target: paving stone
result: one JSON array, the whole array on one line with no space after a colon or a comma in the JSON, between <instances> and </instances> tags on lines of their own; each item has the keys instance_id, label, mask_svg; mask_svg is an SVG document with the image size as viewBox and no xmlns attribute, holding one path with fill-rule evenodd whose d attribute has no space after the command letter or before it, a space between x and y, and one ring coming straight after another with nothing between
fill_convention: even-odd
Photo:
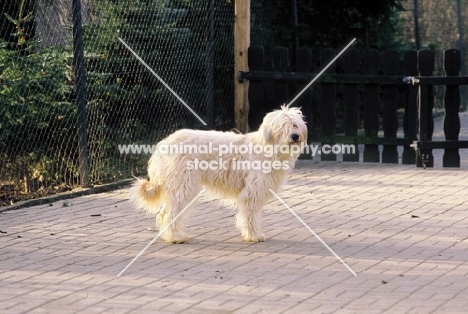
<instances>
[{"instance_id":1,"label":"paving stone","mask_svg":"<svg viewBox=\"0 0 468 314\"><path fill-rule=\"evenodd\" d=\"M267 204L263 215L267 241L263 243L244 243L234 225L234 211L203 196L187 222L188 233L194 236L188 244L168 245L158 240L118 278L119 273L157 234L145 230L154 224L154 216L134 211L128 200L127 188L99 195L90 195L34 207L0 212L0 228L8 233L0 233L0 312L11 313L156 313L428 313L464 313L468 305L468 175L465 169L420 169L410 165L397 165L299 161L289 180L279 195L340 258L357 273L354 277L336 257L277 200L273 199ZM436 157L440 159L443 151L435 152Z\"/></svg>"}]
</instances>

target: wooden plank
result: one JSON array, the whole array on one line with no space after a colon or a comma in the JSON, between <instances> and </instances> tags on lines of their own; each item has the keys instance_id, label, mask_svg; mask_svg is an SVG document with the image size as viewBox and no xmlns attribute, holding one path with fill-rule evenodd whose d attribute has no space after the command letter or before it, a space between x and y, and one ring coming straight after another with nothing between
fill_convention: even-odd
<instances>
[{"instance_id":1,"label":"wooden plank","mask_svg":"<svg viewBox=\"0 0 468 314\"><path fill-rule=\"evenodd\" d=\"M351 136L339 135L320 135L318 136L312 136L309 138L309 142L314 143L333 143L354 144L377 145L401 146L406 145L412 145L407 139L397 138L372 137Z\"/></svg>"},{"instance_id":2,"label":"wooden plank","mask_svg":"<svg viewBox=\"0 0 468 314\"><path fill-rule=\"evenodd\" d=\"M344 130L346 136L356 136L358 131L359 123L359 90L357 85L345 85L343 92L343 100L345 108L344 115ZM360 66L360 52L356 49L352 48L344 53L342 59L342 66L345 74L355 75L358 73ZM343 161L359 162L359 151L357 145L356 145L354 153L346 154L348 153L343 153Z\"/></svg>"},{"instance_id":3,"label":"wooden plank","mask_svg":"<svg viewBox=\"0 0 468 314\"><path fill-rule=\"evenodd\" d=\"M294 106L301 107L307 123L309 132L310 133L313 127L312 122L312 106L313 90L312 86L300 96L293 105ZM311 49L306 47L302 47L297 49L296 54L296 71L300 73L309 73L312 71L313 63L313 54ZM296 88L296 93L301 92L308 82L301 83L303 84L298 84Z\"/></svg>"},{"instance_id":4,"label":"wooden plank","mask_svg":"<svg viewBox=\"0 0 468 314\"><path fill-rule=\"evenodd\" d=\"M264 111L265 101L264 89L263 80L250 80L249 86L248 97L249 104L248 123L249 130L253 131L258 130L258 128L262 122L265 115L265 109ZM259 46L254 47L250 47L248 50L248 65L251 70L260 71L263 69L264 56L264 52L263 47Z\"/></svg>"},{"instance_id":5,"label":"wooden plank","mask_svg":"<svg viewBox=\"0 0 468 314\"><path fill-rule=\"evenodd\" d=\"M432 113L434 105L433 85L420 85L419 118L419 141L431 141L434 129L434 125ZM433 50L422 50L418 52L418 69L421 76L431 76L433 73L435 65L435 55ZM424 162L424 167L433 167L434 163L432 149L420 149L419 154L417 157L417 166L422 167Z\"/></svg>"},{"instance_id":6,"label":"wooden plank","mask_svg":"<svg viewBox=\"0 0 468 314\"><path fill-rule=\"evenodd\" d=\"M285 80L274 80L272 86L272 109L279 109L281 105L288 104L289 100L288 82ZM289 53L288 48L279 46L273 48L271 54L272 63L273 71L278 72L287 72L289 65Z\"/></svg>"},{"instance_id":7,"label":"wooden plank","mask_svg":"<svg viewBox=\"0 0 468 314\"><path fill-rule=\"evenodd\" d=\"M405 110L403 123L403 127L405 138L411 143L417 140L418 122L418 97L419 87L414 85L409 85L407 92L403 100ZM404 74L407 76L418 76L417 59L417 51L407 51L404 55ZM402 164L416 164L416 150L408 145L403 146L402 160Z\"/></svg>"},{"instance_id":8,"label":"wooden plank","mask_svg":"<svg viewBox=\"0 0 468 314\"><path fill-rule=\"evenodd\" d=\"M445 77L427 76L429 77L420 76L415 78L420 80L419 81L418 85L468 85L468 77Z\"/></svg>"},{"instance_id":9,"label":"wooden plank","mask_svg":"<svg viewBox=\"0 0 468 314\"><path fill-rule=\"evenodd\" d=\"M248 111L249 107L248 100L248 81L239 81L239 71L248 72L248 48L250 45L250 0L235 0L234 7L234 74L235 108L234 118L235 120L235 127L242 132L248 132Z\"/></svg>"},{"instance_id":10,"label":"wooden plank","mask_svg":"<svg viewBox=\"0 0 468 314\"><path fill-rule=\"evenodd\" d=\"M319 82L347 84L375 84L384 85L388 84L393 85L411 85L404 80L408 76L367 75L331 74L324 74L320 77ZM315 77L317 73L310 73L310 74L290 72L283 73L256 71L252 71L250 72L240 72L238 79L243 80L257 79L266 80L284 80L296 82L302 82L309 81ZM417 75L410 75L419 81L415 85L468 85L468 76L464 77L438 77L432 76L428 77L424 76L418 76Z\"/></svg>"},{"instance_id":11,"label":"wooden plank","mask_svg":"<svg viewBox=\"0 0 468 314\"><path fill-rule=\"evenodd\" d=\"M386 84L397 85L408 85L408 83L404 81L405 76L395 76L373 75L364 75L356 74L352 75L348 74L322 74L319 79L320 82L330 83L351 84L378 84L382 85ZM284 73L257 71L251 71L249 72L240 72L239 79L244 80L251 80L255 79L260 80L285 80L293 82L308 82L314 78L315 78L318 73L306 73L288 72Z\"/></svg>"},{"instance_id":12,"label":"wooden plank","mask_svg":"<svg viewBox=\"0 0 468 314\"><path fill-rule=\"evenodd\" d=\"M335 84L331 83L321 83L321 123L322 131L324 135L335 135L336 131L336 88ZM321 50L321 67L324 68L336 55L336 51L330 48L326 48ZM336 161L336 154L332 153L327 154L321 154L321 161ZM336 63L333 63L327 70L325 73L334 73L336 68ZM323 142L322 146L326 144L332 146L335 144L332 142Z\"/></svg>"},{"instance_id":13,"label":"wooden plank","mask_svg":"<svg viewBox=\"0 0 468 314\"><path fill-rule=\"evenodd\" d=\"M378 85L373 84L371 85L366 85L364 93L364 128L366 137L376 138L379 130L379 92ZM363 64L364 66L363 70L364 74L375 75L379 72L379 67L380 55L378 51L374 49L370 49L365 51ZM366 145L364 152L364 162L380 162L380 153L377 145Z\"/></svg>"},{"instance_id":14,"label":"wooden plank","mask_svg":"<svg viewBox=\"0 0 468 314\"><path fill-rule=\"evenodd\" d=\"M444 98L445 111L444 126L445 140L458 140L460 131L460 120L459 116L460 102L460 91L458 85L447 85ZM444 66L447 76L456 76L460 73L461 67L461 54L459 50L455 49L444 50ZM443 157L443 167L460 167L460 157L458 148L446 148Z\"/></svg>"},{"instance_id":15,"label":"wooden plank","mask_svg":"<svg viewBox=\"0 0 468 314\"><path fill-rule=\"evenodd\" d=\"M313 87L311 86L291 105L293 106L300 107L302 112L305 117L306 122L308 129L308 134L311 134L313 127L312 107L313 93ZM301 47L296 50L296 71L300 73L310 73L313 68L313 54L311 49L307 47ZM304 89L308 82L304 82L298 84L296 88L296 95ZM301 154L300 159L312 159L312 156L309 154Z\"/></svg>"},{"instance_id":16,"label":"wooden plank","mask_svg":"<svg viewBox=\"0 0 468 314\"><path fill-rule=\"evenodd\" d=\"M421 150L428 149L450 149L461 148L465 149L468 148L468 141L456 140L447 140L443 141L428 141L418 142L417 145Z\"/></svg>"},{"instance_id":17,"label":"wooden plank","mask_svg":"<svg viewBox=\"0 0 468 314\"><path fill-rule=\"evenodd\" d=\"M383 94L382 99L382 125L385 138L397 138L398 123L397 108L398 110L399 96L397 86L393 85L387 85L382 87ZM382 70L385 75L396 75L399 67L399 55L397 51L389 50L382 53ZM398 154L397 147L393 146L384 145L382 152L382 163L398 163Z\"/></svg>"}]
</instances>

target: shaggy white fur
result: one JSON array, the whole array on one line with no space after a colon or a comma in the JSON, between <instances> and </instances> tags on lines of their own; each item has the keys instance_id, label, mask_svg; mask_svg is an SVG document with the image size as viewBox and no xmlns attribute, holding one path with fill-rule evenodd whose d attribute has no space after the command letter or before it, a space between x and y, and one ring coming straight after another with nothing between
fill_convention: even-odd
<instances>
[{"instance_id":1,"label":"shaggy white fur","mask_svg":"<svg viewBox=\"0 0 468 314\"><path fill-rule=\"evenodd\" d=\"M280 110L276 110L267 114L258 130L244 135L231 132L208 131L183 129L176 132L159 142L149 161L148 174L150 180L138 179L130 190L130 198L138 208L157 215L156 226L161 230L169 225L185 206L205 187L212 196L221 198L231 205L237 205L236 225L240 229L243 239L250 242L264 241L265 237L261 231L260 221L262 208L272 196L269 188L277 193L300 154L299 149L290 149L287 153L283 148L271 154L266 154L267 146L297 147L307 142L307 128L300 109L282 106ZM167 243L184 243L190 238L184 231L184 220L188 215L188 210L172 223L161 236ZM189 154L175 154L161 153L161 148L170 145L211 145L212 153L193 152ZM262 146L265 150L261 153L242 154L238 151L231 150L220 155L221 146ZM221 158L224 166L217 169L197 168L193 167L194 160L220 162ZM272 165L277 165L268 171L258 168L259 165ZM252 167L242 167L238 164L249 165Z\"/></svg>"}]
</instances>

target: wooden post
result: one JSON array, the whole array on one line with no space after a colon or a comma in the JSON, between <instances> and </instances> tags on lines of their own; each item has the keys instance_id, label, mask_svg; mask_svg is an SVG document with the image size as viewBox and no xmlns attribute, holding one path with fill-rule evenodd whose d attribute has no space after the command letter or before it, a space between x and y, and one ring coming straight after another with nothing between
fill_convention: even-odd
<instances>
[{"instance_id":1,"label":"wooden post","mask_svg":"<svg viewBox=\"0 0 468 314\"><path fill-rule=\"evenodd\" d=\"M419 140L424 142L427 141L432 141L433 132L434 128L433 113L434 102L433 85L420 85L419 110ZM432 76L435 68L435 53L431 50L420 50L418 53L418 69L420 73L420 76ZM420 154L417 158L417 167L434 167L434 158L432 153L432 149L421 149Z\"/></svg>"},{"instance_id":2,"label":"wooden post","mask_svg":"<svg viewBox=\"0 0 468 314\"><path fill-rule=\"evenodd\" d=\"M382 103L383 107L382 114L382 126L384 133L384 137L395 139L397 138L398 124L398 118L397 113L399 98L398 89L396 85L384 85L382 88L383 92ZM382 68L384 75L395 76L398 74L399 58L398 52L394 50L389 50L382 53ZM384 145L382 152L382 163L398 163L398 153L397 146L393 145Z\"/></svg>"},{"instance_id":3,"label":"wooden post","mask_svg":"<svg viewBox=\"0 0 468 314\"><path fill-rule=\"evenodd\" d=\"M321 126L323 135L334 136L336 133L336 84L332 83L321 83ZM326 48L321 50L321 67L324 68L336 55L336 51L331 48ZM337 161L337 156L332 151L328 154L321 154L321 161ZM327 70L325 73L335 73L336 67L336 63L333 63ZM336 143L330 142L322 142L322 148L326 145L332 146Z\"/></svg>"},{"instance_id":4,"label":"wooden post","mask_svg":"<svg viewBox=\"0 0 468 314\"><path fill-rule=\"evenodd\" d=\"M460 131L460 120L459 116L460 102L460 94L459 85L447 85L444 100L445 109L444 128L445 140L458 140ZM444 66L447 76L458 76L462 67L461 56L460 50L455 49L444 50ZM460 157L458 148L448 148L444 150L443 161L443 167L460 167Z\"/></svg>"},{"instance_id":5,"label":"wooden post","mask_svg":"<svg viewBox=\"0 0 468 314\"><path fill-rule=\"evenodd\" d=\"M292 106L301 107L306 120L309 134L311 134L313 129L312 106L313 96L312 89L312 85L308 90L302 94ZM311 73L313 68L313 54L312 49L304 47L296 49L296 71L300 73ZM296 93L298 93L304 89L308 82L298 84L296 88Z\"/></svg>"},{"instance_id":6,"label":"wooden post","mask_svg":"<svg viewBox=\"0 0 468 314\"><path fill-rule=\"evenodd\" d=\"M240 132L248 132L248 113L249 109L248 98L248 80L239 81L239 71L248 71L248 48L250 44L250 0L235 0L235 4L234 8L235 12L234 29L234 68L235 106L235 126Z\"/></svg>"},{"instance_id":7,"label":"wooden post","mask_svg":"<svg viewBox=\"0 0 468 314\"><path fill-rule=\"evenodd\" d=\"M265 107L264 84L262 80L256 80L252 79L254 80L249 80L249 84L248 99L249 103L248 126L251 131L256 131L259 127L262 122L265 115ZM264 54L264 50L262 46L257 46L255 47L249 47L248 52L248 59L249 69L252 71L263 71Z\"/></svg>"},{"instance_id":8,"label":"wooden post","mask_svg":"<svg viewBox=\"0 0 468 314\"><path fill-rule=\"evenodd\" d=\"M354 84L345 84L343 92L343 102L345 106L344 117L343 121L345 134L347 136L357 136L359 125L359 102L360 98L359 93L359 87ZM359 72L361 57L360 53L357 49L351 48L342 56L342 66L345 74L357 75ZM355 152L348 154L343 153L343 161L348 161L359 162L359 152L358 145L355 143Z\"/></svg>"},{"instance_id":9,"label":"wooden post","mask_svg":"<svg viewBox=\"0 0 468 314\"><path fill-rule=\"evenodd\" d=\"M73 8L73 66L75 78L76 91L77 97L76 101L77 105L77 119L78 151L79 163L80 181L81 187L89 187L89 160L87 134L87 118L86 107L87 103L86 96L87 92L86 87L86 80L84 56L82 24L81 7L81 0L74 0L72 4Z\"/></svg>"},{"instance_id":10,"label":"wooden post","mask_svg":"<svg viewBox=\"0 0 468 314\"><path fill-rule=\"evenodd\" d=\"M366 84L365 86L363 103L364 111L364 121L365 137L377 139L379 128L379 111L380 103L379 86L376 84ZM379 72L380 55L378 50L372 49L368 49L364 55L363 70L364 74L373 75L377 75ZM366 144L364 149L363 158L363 162L380 162L380 153L378 145Z\"/></svg>"},{"instance_id":11,"label":"wooden post","mask_svg":"<svg viewBox=\"0 0 468 314\"><path fill-rule=\"evenodd\" d=\"M418 124L418 100L419 86L415 85L409 85L407 95L404 99L405 101L405 110L403 127L404 129L405 139L409 140L411 143L417 140ZM404 55L404 74L407 76L418 76L417 57L417 51L407 51ZM415 149L407 145L403 147L402 160L402 164L416 164L416 154Z\"/></svg>"},{"instance_id":12,"label":"wooden post","mask_svg":"<svg viewBox=\"0 0 468 314\"><path fill-rule=\"evenodd\" d=\"M285 105L289 102L288 83L286 80L274 80L272 84L273 85L272 92L272 99L273 105L271 110L279 109L281 105ZM288 48L279 46L278 47L274 47L271 53L272 67L274 72L287 72L289 64L289 53Z\"/></svg>"},{"instance_id":13,"label":"wooden post","mask_svg":"<svg viewBox=\"0 0 468 314\"><path fill-rule=\"evenodd\" d=\"M309 87L296 101L291 106L300 107L306 121L308 130L308 135L311 135L313 128L312 106L313 98L312 87ZM313 54L312 49L306 47L302 47L296 49L296 71L299 73L311 73L313 66ZM309 82L304 82L297 85L295 94L301 92L306 86ZM313 159L312 154L308 153L302 153L299 158L302 159Z\"/></svg>"}]
</instances>

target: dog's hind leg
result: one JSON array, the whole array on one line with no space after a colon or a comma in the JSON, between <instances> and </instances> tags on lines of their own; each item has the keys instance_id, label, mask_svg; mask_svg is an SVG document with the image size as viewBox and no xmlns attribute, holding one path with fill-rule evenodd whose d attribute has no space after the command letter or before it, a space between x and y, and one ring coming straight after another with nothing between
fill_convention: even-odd
<instances>
[{"instance_id":1,"label":"dog's hind leg","mask_svg":"<svg viewBox=\"0 0 468 314\"><path fill-rule=\"evenodd\" d=\"M167 203L163 202L160 208L159 212L156 217L156 228L160 230L161 230L161 226L162 226L164 221L164 217L166 214L166 204Z\"/></svg>"},{"instance_id":2,"label":"dog's hind leg","mask_svg":"<svg viewBox=\"0 0 468 314\"><path fill-rule=\"evenodd\" d=\"M236 226L241 232L243 239L248 242L261 242L265 241L265 235L261 232L260 219L265 197L261 197L257 192L246 189L244 189L239 195L237 202L238 208L238 213L236 216Z\"/></svg>"},{"instance_id":3,"label":"dog's hind leg","mask_svg":"<svg viewBox=\"0 0 468 314\"><path fill-rule=\"evenodd\" d=\"M191 191L182 187L180 191L169 193L170 197L164 200L162 208L156 218L156 223L160 231L164 231L161 236L162 239L170 243L182 243L187 242L190 238L184 231L185 220L188 216L191 208L187 208L177 219L175 219L179 214L193 199L197 194L197 190Z\"/></svg>"}]
</instances>

